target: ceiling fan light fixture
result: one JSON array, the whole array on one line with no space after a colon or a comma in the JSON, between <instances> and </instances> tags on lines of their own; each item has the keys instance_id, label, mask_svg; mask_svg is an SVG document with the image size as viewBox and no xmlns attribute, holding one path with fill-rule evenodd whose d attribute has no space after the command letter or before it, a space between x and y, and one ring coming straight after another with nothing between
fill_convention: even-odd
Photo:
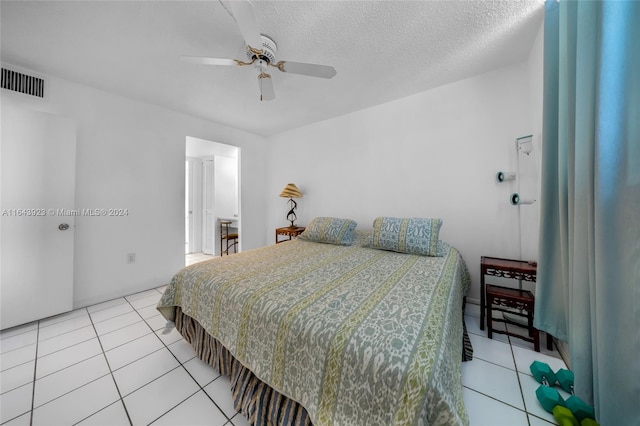
<instances>
[{"instance_id":1,"label":"ceiling fan light fixture","mask_svg":"<svg viewBox=\"0 0 640 426\"><path fill-rule=\"evenodd\" d=\"M260 91L260 100L275 100L274 86L270 75L266 73L268 66L273 66L281 72L330 79L336 75L336 71L332 66L288 61L280 61L276 63L275 59L277 50L277 45L271 38L258 32L258 26L253 4L250 0L235 0L230 3L231 15L236 21L245 41L248 63L237 59L230 59L199 57L190 57L184 56L180 58L187 62L209 65L234 65L240 67L251 65L259 72L258 80Z\"/></svg>"},{"instance_id":2,"label":"ceiling fan light fixture","mask_svg":"<svg viewBox=\"0 0 640 426\"><path fill-rule=\"evenodd\" d=\"M277 51L277 45L272 39L262 34L260 36L262 40L262 49L260 50L253 47L247 44L246 56L247 55L248 60L261 59L269 63L275 61L275 55Z\"/></svg>"}]
</instances>

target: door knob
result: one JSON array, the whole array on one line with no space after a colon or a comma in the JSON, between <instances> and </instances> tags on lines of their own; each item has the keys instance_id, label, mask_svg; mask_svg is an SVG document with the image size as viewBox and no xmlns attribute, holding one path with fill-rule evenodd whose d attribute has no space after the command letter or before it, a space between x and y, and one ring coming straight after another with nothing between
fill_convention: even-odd
<instances>
[{"instance_id":1,"label":"door knob","mask_svg":"<svg viewBox=\"0 0 640 426\"><path fill-rule=\"evenodd\" d=\"M59 230L64 231L68 229L69 227L69 225L65 223L63 223L58 226L58 228Z\"/></svg>"}]
</instances>

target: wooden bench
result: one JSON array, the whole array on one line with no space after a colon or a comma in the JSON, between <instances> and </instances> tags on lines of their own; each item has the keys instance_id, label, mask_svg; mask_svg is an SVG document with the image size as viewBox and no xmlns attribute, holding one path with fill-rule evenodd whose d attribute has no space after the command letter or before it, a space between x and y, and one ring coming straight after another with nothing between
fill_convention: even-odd
<instances>
[{"instance_id":1,"label":"wooden bench","mask_svg":"<svg viewBox=\"0 0 640 426\"><path fill-rule=\"evenodd\" d=\"M491 340L493 332L507 335L525 340L534 344L534 351L540 352L539 339L539 331L533 325L533 319L535 304L535 297L530 291L504 287L493 285L486 285L487 324L488 332L488 336ZM528 331L528 336L510 332L505 326L505 331L494 329L493 325L494 321L526 328ZM547 333L547 349L552 351L552 336ZM493 311L498 311L503 312L503 318L493 318Z\"/></svg>"}]
</instances>

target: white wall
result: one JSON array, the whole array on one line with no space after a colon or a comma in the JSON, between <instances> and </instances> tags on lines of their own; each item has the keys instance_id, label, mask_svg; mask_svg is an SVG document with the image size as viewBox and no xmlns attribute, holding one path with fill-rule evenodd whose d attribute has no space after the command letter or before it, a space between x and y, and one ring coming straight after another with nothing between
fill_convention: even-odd
<instances>
[{"instance_id":1,"label":"white wall","mask_svg":"<svg viewBox=\"0 0 640 426\"><path fill-rule=\"evenodd\" d=\"M539 214L541 187L541 160L543 117L543 71L544 23L541 23L538 33L528 58L527 65L529 72L529 84L531 111L532 129L534 137L533 141L534 149L523 169L523 186L530 192L535 194L538 201L534 208L522 209L523 258L538 260L539 226L540 219Z\"/></svg>"},{"instance_id":2,"label":"white wall","mask_svg":"<svg viewBox=\"0 0 640 426\"><path fill-rule=\"evenodd\" d=\"M2 104L10 103L69 117L77 123L76 208L126 208L130 213L125 217L77 217L76 224L74 283L74 306L79 307L154 287L167 283L175 272L184 266L185 136L192 136L238 146L242 149L241 168L243 235L244 250L264 245L266 233L264 215L266 167L264 161L266 150L264 137L181 114L159 107L55 78L48 78L48 98L44 101L23 95L2 91ZM136 252L136 263L126 264L126 254Z\"/></svg>"},{"instance_id":3,"label":"white wall","mask_svg":"<svg viewBox=\"0 0 640 426\"><path fill-rule=\"evenodd\" d=\"M298 223L304 226L313 216L332 216L352 218L364 229L371 228L374 217L385 215L396 216L441 217L444 221L440 236L460 250L472 274L473 286L469 298L479 299L479 256L519 257L518 208L509 205L510 184L498 184L494 177L498 170L515 169L516 159L515 138L536 132L531 114L530 78L527 63L517 65L437 88L396 101L294 130L269 138L270 170L267 191L268 217L267 238L272 238L272 228L285 225L286 201L277 195L288 182L295 182L305 196L298 201ZM527 247L526 252L536 251Z\"/></svg>"}]
</instances>

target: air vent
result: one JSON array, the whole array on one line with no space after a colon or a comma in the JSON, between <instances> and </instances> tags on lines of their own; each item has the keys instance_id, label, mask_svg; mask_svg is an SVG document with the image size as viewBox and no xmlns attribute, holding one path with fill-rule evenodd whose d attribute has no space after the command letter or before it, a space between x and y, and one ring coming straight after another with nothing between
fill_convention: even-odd
<instances>
[{"instance_id":1,"label":"air vent","mask_svg":"<svg viewBox=\"0 0 640 426\"><path fill-rule=\"evenodd\" d=\"M1 73L1 88L42 98L44 98L44 80L40 78L35 77L25 74L2 68Z\"/></svg>"}]
</instances>

